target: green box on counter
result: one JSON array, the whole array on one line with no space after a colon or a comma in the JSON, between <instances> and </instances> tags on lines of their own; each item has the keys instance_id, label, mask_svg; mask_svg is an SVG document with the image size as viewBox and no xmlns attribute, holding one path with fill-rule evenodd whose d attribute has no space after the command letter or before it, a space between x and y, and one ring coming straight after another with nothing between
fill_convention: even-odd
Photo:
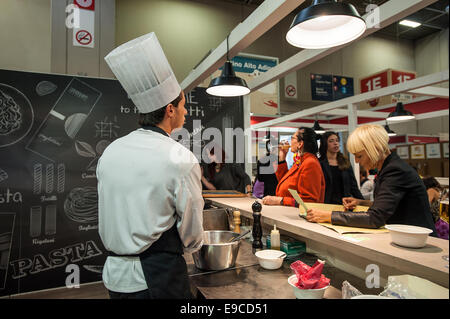
<instances>
[{"instance_id":1,"label":"green box on counter","mask_svg":"<svg viewBox=\"0 0 450 319\"><path fill-rule=\"evenodd\" d=\"M303 242L287 236L281 234L280 239L280 250L285 252L288 256L298 255L302 253L306 252L306 244ZM266 235L266 243L267 249L271 249L270 235Z\"/></svg>"}]
</instances>

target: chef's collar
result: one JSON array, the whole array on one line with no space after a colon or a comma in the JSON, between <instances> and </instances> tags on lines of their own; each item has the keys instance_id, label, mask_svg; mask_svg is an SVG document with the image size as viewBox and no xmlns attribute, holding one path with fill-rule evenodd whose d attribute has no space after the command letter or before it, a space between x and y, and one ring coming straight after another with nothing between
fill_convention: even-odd
<instances>
[{"instance_id":1,"label":"chef's collar","mask_svg":"<svg viewBox=\"0 0 450 319\"><path fill-rule=\"evenodd\" d=\"M151 125L145 125L147 126L143 126L141 127L145 130L150 130L170 137L170 135L162 129L159 127Z\"/></svg>"}]
</instances>

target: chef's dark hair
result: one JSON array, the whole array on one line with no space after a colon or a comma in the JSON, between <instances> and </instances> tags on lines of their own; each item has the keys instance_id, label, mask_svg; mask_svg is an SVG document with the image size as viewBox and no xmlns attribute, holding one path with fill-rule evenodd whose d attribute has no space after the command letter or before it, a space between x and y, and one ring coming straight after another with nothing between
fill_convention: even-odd
<instances>
[{"instance_id":1,"label":"chef's dark hair","mask_svg":"<svg viewBox=\"0 0 450 319\"><path fill-rule=\"evenodd\" d=\"M311 153L315 155L318 153L318 149L316 133L315 132L312 128L306 127L300 127L296 133L299 143L302 139L304 143L304 147L303 151L306 152ZM301 133L301 130L303 130L303 133Z\"/></svg>"},{"instance_id":2,"label":"chef's dark hair","mask_svg":"<svg viewBox=\"0 0 450 319\"><path fill-rule=\"evenodd\" d=\"M173 106L178 107L178 105L181 101L183 96L183 92L180 92L179 96L174 100L165 106L152 112L146 113L140 113L139 115L138 124L141 126L154 126L161 123L163 121L165 114L167 106L170 104L175 105Z\"/></svg>"}]
</instances>

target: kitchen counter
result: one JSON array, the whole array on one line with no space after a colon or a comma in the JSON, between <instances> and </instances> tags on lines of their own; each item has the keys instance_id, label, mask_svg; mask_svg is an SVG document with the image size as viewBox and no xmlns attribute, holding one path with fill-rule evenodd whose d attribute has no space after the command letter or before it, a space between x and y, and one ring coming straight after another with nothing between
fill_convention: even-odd
<instances>
[{"instance_id":1,"label":"kitchen counter","mask_svg":"<svg viewBox=\"0 0 450 319\"><path fill-rule=\"evenodd\" d=\"M199 291L204 298L209 299L295 299L292 287L288 284L287 279L295 273L289 267L291 263L299 259L312 266L317 259L316 255L304 254L297 257L289 258L285 258L282 267L276 270L267 270L259 266L258 260L252 251L251 243L242 239L240 246L235 267L226 270L218 271L203 271L196 268L191 254L184 254L188 268L188 273L193 286ZM341 290L343 280L347 280L362 292L367 293L367 288L364 287L364 282L352 275L341 271L329 265L325 264L323 274L331 279L331 286L325 291L324 299L341 299ZM382 290L377 290L377 294Z\"/></svg>"},{"instance_id":2,"label":"kitchen counter","mask_svg":"<svg viewBox=\"0 0 450 319\"><path fill-rule=\"evenodd\" d=\"M341 235L335 231L318 224L309 222L298 216L298 208L290 207L263 205L261 222L265 228L272 228L274 223L282 233L306 242L307 251L324 258L335 267L364 280L371 272L366 272L366 267L370 265L378 267L380 274L380 285L385 286L388 276L407 274L417 276L431 281L446 288L449 288L449 275L448 262L441 257L449 254L449 241L432 237L428 238L427 244L424 248L414 249L401 247L391 243L390 233ZM211 200L215 206L235 209L240 211L242 217L252 219L252 213L251 206L255 198L215 198ZM243 269L240 273L246 273Z\"/></svg>"}]
</instances>

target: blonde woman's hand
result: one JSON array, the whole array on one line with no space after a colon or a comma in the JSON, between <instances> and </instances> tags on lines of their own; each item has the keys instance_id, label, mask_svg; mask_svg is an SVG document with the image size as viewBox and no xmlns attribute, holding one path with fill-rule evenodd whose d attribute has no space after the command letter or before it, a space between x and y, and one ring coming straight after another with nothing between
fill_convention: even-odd
<instances>
[{"instance_id":1,"label":"blonde woman's hand","mask_svg":"<svg viewBox=\"0 0 450 319\"><path fill-rule=\"evenodd\" d=\"M359 206L359 200L355 198L351 197L345 197L341 200L343 200L343 205L345 209L350 210L354 209L358 204Z\"/></svg>"},{"instance_id":2,"label":"blonde woman's hand","mask_svg":"<svg viewBox=\"0 0 450 319\"><path fill-rule=\"evenodd\" d=\"M317 209L308 209L306 218L309 222L322 223L331 223L331 216L332 212L328 211L325 211Z\"/></svg>"}]
</instances>

